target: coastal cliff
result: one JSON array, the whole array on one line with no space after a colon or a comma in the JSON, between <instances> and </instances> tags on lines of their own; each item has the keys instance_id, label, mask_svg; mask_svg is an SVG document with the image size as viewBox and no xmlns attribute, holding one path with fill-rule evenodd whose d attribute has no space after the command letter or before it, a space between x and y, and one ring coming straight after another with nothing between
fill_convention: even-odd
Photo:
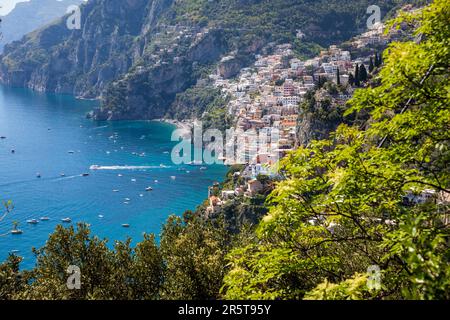
<instances>
[{"instance_id":1,"label":"coastal cliff","mask_svg":"<svg viewBox=\"0 0 450 320\"><path fill-rule=\"evenodd\" d=\"M24 36L22 40L7 44L0 58L0 82L7 85L25 87L42 92L67 93L83 98L101 99L101 107L90 115L96 119L148 119L159 118L174 112L177 95L193 87L201 80L205 80L211 72L219 72L226 78L234 76L243 67L250 65L263 47L270 43L293 43L296 54L300 56L314 55L324 46L350 38L365 27L367 1L361 0L350 3L342 0L324 1L273 0L269 1L254 0L202 1L186 0L182 1L166 0L91 0L81 6L81 30L69 30L66 26L66 16L49 25ZM393 8L401 1L383 0L378 4L384 13ZM232 60L223 59L231 55Z\"/></svg>"}]
</instances>

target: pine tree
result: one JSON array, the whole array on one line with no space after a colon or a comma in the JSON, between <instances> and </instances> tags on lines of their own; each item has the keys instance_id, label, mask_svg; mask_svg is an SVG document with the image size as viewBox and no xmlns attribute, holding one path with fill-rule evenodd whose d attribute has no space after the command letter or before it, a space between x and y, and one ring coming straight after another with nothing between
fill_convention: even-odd
<instances>
[{"instance_id":1,"label":"pine tree","mask_svg":"<svg viewBox=\"0 0 450 320\"><path fill-rule=\"evenodd\" d=\"M355 79L353 75L354 74L349 73L348 81L349 85L353 86L355 83Z\"/></svg>"},{"instance_id":2,"label":"pine tree","mask_svg":"<svg viewBox=\"0 0 450 320\"><path fill-rule=\"evenodd\" d=\"M338 85L342 84L341 83L340 78L340 73L339 68L337 68L336 75L337 86Z\"/></svg>"},{"instance_id":3,"label":"pine tree","mask_svg":"<svg viewBox=\"0 0 450 320\"><path fill-rule=\"evenodd\" d=\"M359 81L363 82L367 81L367 71L364 65L365 64L361 64L361 66L359 68L359 77L358 75Z\"/></svg>"},{"instance_id":4,"label":"pine tree","mask_svg":"<svg viewBox=\"0 0 450 320\"><path fill-rule=\"evenodd\" d=\"M360 85L359 72L359 66L360 65L356 64L354 73L355 85L358 86Z\"/></svg>"},{"instance_id":5,"label":"pine tree","mask_svg":"<svg viewBox=\"0 0 450 320\"><path fill-rule=\"evenodd\" d=\"M369 72L372 73L372 71L373 71L375 67L374 64L373 59L374 58L370 57L369 68ZM376 59L376 56L375 57Z\"/></svg>"},{"instance_id":6,"label":"pine tree","mask_svg":"<svg viewBox=\"0 0 450 320\"><path fill-rule=\"evenodd\" d=\"M379 67L380 66L379 63L379 56L377 52L375 54L374 63L375 67Z\"/></svg>"}]
</instances>

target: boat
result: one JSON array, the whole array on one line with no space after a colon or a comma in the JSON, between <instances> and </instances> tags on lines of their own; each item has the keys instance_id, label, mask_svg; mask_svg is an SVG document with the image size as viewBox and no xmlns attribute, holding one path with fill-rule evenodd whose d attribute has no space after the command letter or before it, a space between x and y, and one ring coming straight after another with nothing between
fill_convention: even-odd
<instances>
[{"instance_id":1,"label":"boat","mask_svg":"<svg viewBox=\"0 0 450 320\"><path fill-rule=\"evenodd\" d=\"M149 191L153 191L153 188L152 187L148 187L144 190Z\"/></svg>"},{"instance_id":2,"label":"boat","mask_svg":"<svg viewBox=\"0 0 450 320\"><path fill-rule=\"evenodd\" d=\"M88 173L82 173L81 176L85 177L91 175Z\"/></svg>"},{"instance_id":3,"label":"boat","mask_svg":"<svg viewBox=\"0 0 450 320\"><path fill-rule=\"evenodd\" d=\"M128 202L131 201L131 200L132 199L128 198L123 199Z\"/></svg>"},{"instance_id":4,"label":"boat","mask_svg":"<svg viewBox=\"0 0 450 320\"><path fill-rule=\"evenodd\" d=\"M12 231L11 229L11 234L15 235L19 235L23 233L23 231L19 229L13 229Z\"/></svg>"},{"instance_id":5,"label":"boat","mask_svg":"<svg viewBox=\"0 0 450 320\"><path fill-rule=\"evenodd\" d=\"M203 170L207 170L207 167L200 167L200 170L205 171Z\"/></svg>"},{"instance_id":6,"label":"boat","mask_svg":"<svg viewBox=\"0 0 450 320\"><path fill-rule=\"evenodd\" d=\"M6 139L6 137L4 136L0 136L0 139Z\"/></svg>"},{"instance_id":7,"label":"boat","mask_svg":"<svg viewBox=\"0 0 450 320\"><path fill-rule=\"evenodd\" d=\"M76 152L72 150L69 150L68 153L70 154L74 154Z\"/></svg>"},{"instance_id":8,"label":"boat","mask_svg":"<svg viewBox=\"0 0 450 320\"><path fill-rule=\"evenodd\" d=\"M138 196L143 197L144 197L144 194L141 194Z\"/></svg>"},{"instance_id":9,"label":"boat","mask_svg":"<svg viewBox=\"0 0 450 320\"><path fill-rule=\"evenodd\" d=\"M193 166L197 166L202 165L203 162L200 160L196 160L189 162L188 165Z\"/></svg>"},{"instance_id":10,"label":"boat","mask_svg":"<svg viewBox=\"0 0 450 320\"><path fill-rule=\"evenodd\" d=\"M170 178L173 180L177 179L176 178L176 176L171 176Z\"/></svg>"},{"instance_id":11,"label":"boat","mask_svg":"<svg viewBox=\"0 0 450 320\"><path fill-rule=\"evenodd\" d=\"M99 170L101 167L98 165L92 165L92 167L91 165L89 169L92 170Z\"/></svg>"},{"instance_id":12,"label":"boat","mask_svg":"<svg viewBox=\"0 0 450 320\"><path fill-rule=\"evenodd\" d=\"M118 177L122 177L123 175L122 174L118 174Z\"/></svg>"},{"instance_id":13,"label":"boat","mask_svg":"<svg viewBox=\"0 0 450 320\"><path fill-rule=\"evenodd\" d=\"M70 223L72 220L69 218L64 218L60 220L65 223Z\"/></svg>"},{"instance_id":14,"label":"boat","mask_svg":"<svg viewBox=\"0 0 450 320\"><path fill-rule=\"evenodd\" d=\"M41 217L40 220L43 221L48 221L51 219L48 217Z\"/></svg>"},{"instance_id":15,"label":"boat","mask_svg":"<svg viewBox=\"0 0 450 320\"><path fill-rule=\"evenodd\" d=\"M12 148L11 153L13 153L14 155L15 151L14 148L13 150Z\"/></svg>"},{"instance_id":16,"label":"boat","mask_svg":"<svg viewBox=\"0 0 450 320\"><path fill-rule=\"evenodd\" d=\"M129 205L129 202L125 201L124 203L125 205Z\"/></svg>"},{"instance_id":17,"label":"boat","mask_svg":"<svg viewBox=\"0 0 450 320\"><path fill-rule=\"evenodd\" d=\"M26 221L28 224L38 224L39 221L36 219L30 219Z\"/></svg>"},{"instance_id":18,"label":"boat","mask_svg":"<svg viewBox=\"0 0 450 320\"><path fill-rule=\"evenodd\" d=\"M41 178L41 174L39 173L37 173L36 176L37 178Z\"/></svg>"},{"instance_id":19,"label":"boat","mask_svg":"<svg viewBox=\"0 0 450 320\"><path fill-rule=\"evenodd\" d=\"M136 179L132 178L134 179L131 179L132 182L136 182Z\"/></svg>"},{"instance_id":20,"label":"boat","mask_svg":"<svg viewBox=\"0 0 450 320\"><path fill-rule=\"evenodd\" d=\"M101 215L98 215L99 218L103 218L105 216Z\"/></svg>"},{"instance_id":21,"label":"boat","mask_svg":"<svg viewBox=\"0 0 450 320\"><path fill-rule=\"evenodd\" d=\"M115 192L119 192L119 190L115 189L111 191Z\"/></svg>"},{"instance_id":22,"label":"boat","mask_svg":"<svg viewBox=\"0 0 450 320\"><path fill-rule=\"evenodd\" d=\"M130 226L129 224L122 224L122 227L127 228L131 227Z\"/></svg>"},{"instance_id":23,"label":"boat","mask_svg":"<svg viewBox=\"0 0 450 320\"><path fill-rule=\"evenodd\" d=\"M63 173L60 174L61 177L65 177L66 175Z\"/></svg>"},{"instance_id":24,"label":"boat","mask_svg":"<svg viewBox=\"0 0 450 320\"><path fill-rule=\"evenodd\" d=\"M158 180L154 180L155 184L156 183L160 182Z\"/></svg>"}]
</instances>

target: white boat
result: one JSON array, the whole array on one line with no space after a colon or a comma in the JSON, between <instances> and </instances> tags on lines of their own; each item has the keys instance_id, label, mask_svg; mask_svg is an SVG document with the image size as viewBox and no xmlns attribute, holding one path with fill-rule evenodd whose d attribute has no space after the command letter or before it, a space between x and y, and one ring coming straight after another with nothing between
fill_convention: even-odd
<instances>
[{"instance_id":1,"label":"white boat","mask_svg":"<svg viewBox=\"0 0 450 320\"><path fill-rule=\"evenodd\" d=\"M60 220L65 223L70 223L72 220L69 218L64 218Z\"/></svg>"},{"instance_id":2,"label":"white boat","mask_svg":"<svg viewBox=\"0 0 450 320\"><path fill-rule=\"evenodd\" d=\"M70 154L74 154L76 152L72 150L69 150L68 153Z\"/></svg>"},{"instance_id":3,"label":"white boat","mask_svg":"<svg viewBox=\"0 0 450 320\"><path fill-rule=\"evenodd\" d=\"M13 229L12 231L11 229L11 234L15 235L19 235L23 233L23 231L19 229Z\"/></svg>"},{"instance_id":4,"label":"white boat","mask_svg":"<svg viewBox=\"0 0 450 320\"><path fill-rule=\"evenodd\" d=\"M203 170L207 170L207 167L200 167L200 170L205 171Z\"/></svg>"},{"instance_id":5,"label":"white boat","mask_svg":"<svg viewBox=\"0 0 450 320\"><path fill-rule=\"evenodd\" d=\"M156 183L160 182L158 180L154 180L155 184Z\"/></svg>"},{"instance_id":6,"label":"white boat","mask_svg":"<svg viewBox=\"0 0 450 320\"><path fill-rule=\"evenodd\" d=\"M177 179L176 178L176 176L171 176L170 178L173 180Z\"/></svg>"},{"instance_id":7,"label":"white boat","mask_svg":"<svg viewBox=\"0 0 450 320\"><path fill-rule=\"evenodd\" d=\"M144 190L149 191L153 191L153 188L152 187L148 187Z\"/></svg>"},{"instance_id":8,"label":"white boat","mask_svg":"<svg viewBox=\"0 0 450 320\"><path fill-rule=\"evenodd\" d=\"M131 227L130 226L129 224L122 224L122 227L127 228Z\"/></svg>"},{"instance_id":9,"label":"white boat","mask_svg":"<svg viewBox=\"0 0 450 320\"><path fill-rule=\"evenodd\" d=\"M98 165L92 165L91 167L90 165L90 170L96 170L100 169L100 166Z\"/></svg>"},{"instance_id":10,"label":"white boat","mask_svg":"<svg viewBox=\"0 0 450 320\"><path fill-rule=\"evenodd\" d=\"M48 217L41 217L40 220L43 221L48 221L51 219Z\"/></svg>"},{"instance_id":11,"label":"white boat","mask_svg":"<svg viewBox=\"0 0 450 320\"><path fill-rule=\"evenodd\" d=\"M132 178L134 179L131 179L132 182L136 182L136 179Z\"/></svg>"},{"instance_id":12,"label":"white boat","mask_svg":"<svg viewBox=\"0 0 450 320\"><path fill-rule=\"evenodd\" d=\"M39 173L37 173L36 176L37 178L41 178L41 174Z\"/></svg>"},{"instance_id":13,"label":"white boat","mask_svg":"<svg viewBox=\"0 0 450 320\"><path fill-rule=\"evenodd\" d=\"M99 218L103 218L105 216L101 215L98 215Z\"/></svg>"},{"instance_id":14,"label":"white boat","mask_svg":"<svg viewBox=\"0 0 450 320\"><path fill-rule=\"evenodd\" d=\"M37 224L40 222L36 219L30 219L26 221L28 224Z\"/></svg>"},{"instance_id":15,"label":"white boat","mask_svg":"<svg viewBox=\"0 0 450 320\"><path fill-rule=\"evenodd\" d=\"M204 163L200 160L194 160L196 161L192 161L188 163L188 165L193 166L198 166L203 164Z\"/></svg>"},{"instance_id":16,"label":"white boat","mask_svg":"<svg viewBox=\"0 0 450 320\"><path fill-rule=\"evenodd\" d=\"M115 189L111 191L115 192L119 192L119 190Z\"/></svg>"},{"instance_id":17,"label":"white boat","mask_svg":"<svg viewBox=\"0 0 450 320\"><path fill-rule=\"evenodd\" d=\"M60 174L61 177L65 177L66 175L63 173Z\"/></svg>"},{"instance_id":18,"label":"white boat","mask_svg":"<svg viewBox=\"0 0 450 320\"><path fill-rule=\"evenodd\" d=\"M132 201L130 200L132 199L128 198L123 199L127 202Z\"/></svg>"}]
</instances>

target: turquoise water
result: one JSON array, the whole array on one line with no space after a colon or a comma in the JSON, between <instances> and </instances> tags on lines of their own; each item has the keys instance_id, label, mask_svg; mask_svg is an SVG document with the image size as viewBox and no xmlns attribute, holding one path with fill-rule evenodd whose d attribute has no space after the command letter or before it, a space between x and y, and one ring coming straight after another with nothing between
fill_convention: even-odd
<instances>
[{"instance_id":1,"label":"turquoise water","mask_svg":"<svg viewBox=\"0 0 450 320\"><path fill-rule=\"evenodd\" d=\"M156 122L95 122L85 118L86 112L94 107L97 102L76 100L72 96L40 94L23 89L0 87L0 136L7 136L0 140L0 200L13 200L14 209L0 225L0 262L12 251L25 258L22 267L29 268L35 265L31 247L41 247L62 218L71 217L72 223L85 222L91 224L92 233L108 240L125 240L129 235L134 241L142 239L143 232L159 234L162 225L170 214L181 214L187 209L193 209L207 197L207 187L224 176L227 168L219 165L209 166L207 170L189 166L177 166L171 163L170 152L175 143L169 140L174 127L168 124ZM7 234L12 228L12 221L18 221L23 235ZM44 216L51 219L34 225L25 222L30 219L39 219ZM105 170L89 170L92 165L105 166ZM144 191L149 185L154 189L150 192ZM131 228L124 228L121 224L129 224ZM82 173L90 173L84 178Z\"/></svg>"}]
</instances>

